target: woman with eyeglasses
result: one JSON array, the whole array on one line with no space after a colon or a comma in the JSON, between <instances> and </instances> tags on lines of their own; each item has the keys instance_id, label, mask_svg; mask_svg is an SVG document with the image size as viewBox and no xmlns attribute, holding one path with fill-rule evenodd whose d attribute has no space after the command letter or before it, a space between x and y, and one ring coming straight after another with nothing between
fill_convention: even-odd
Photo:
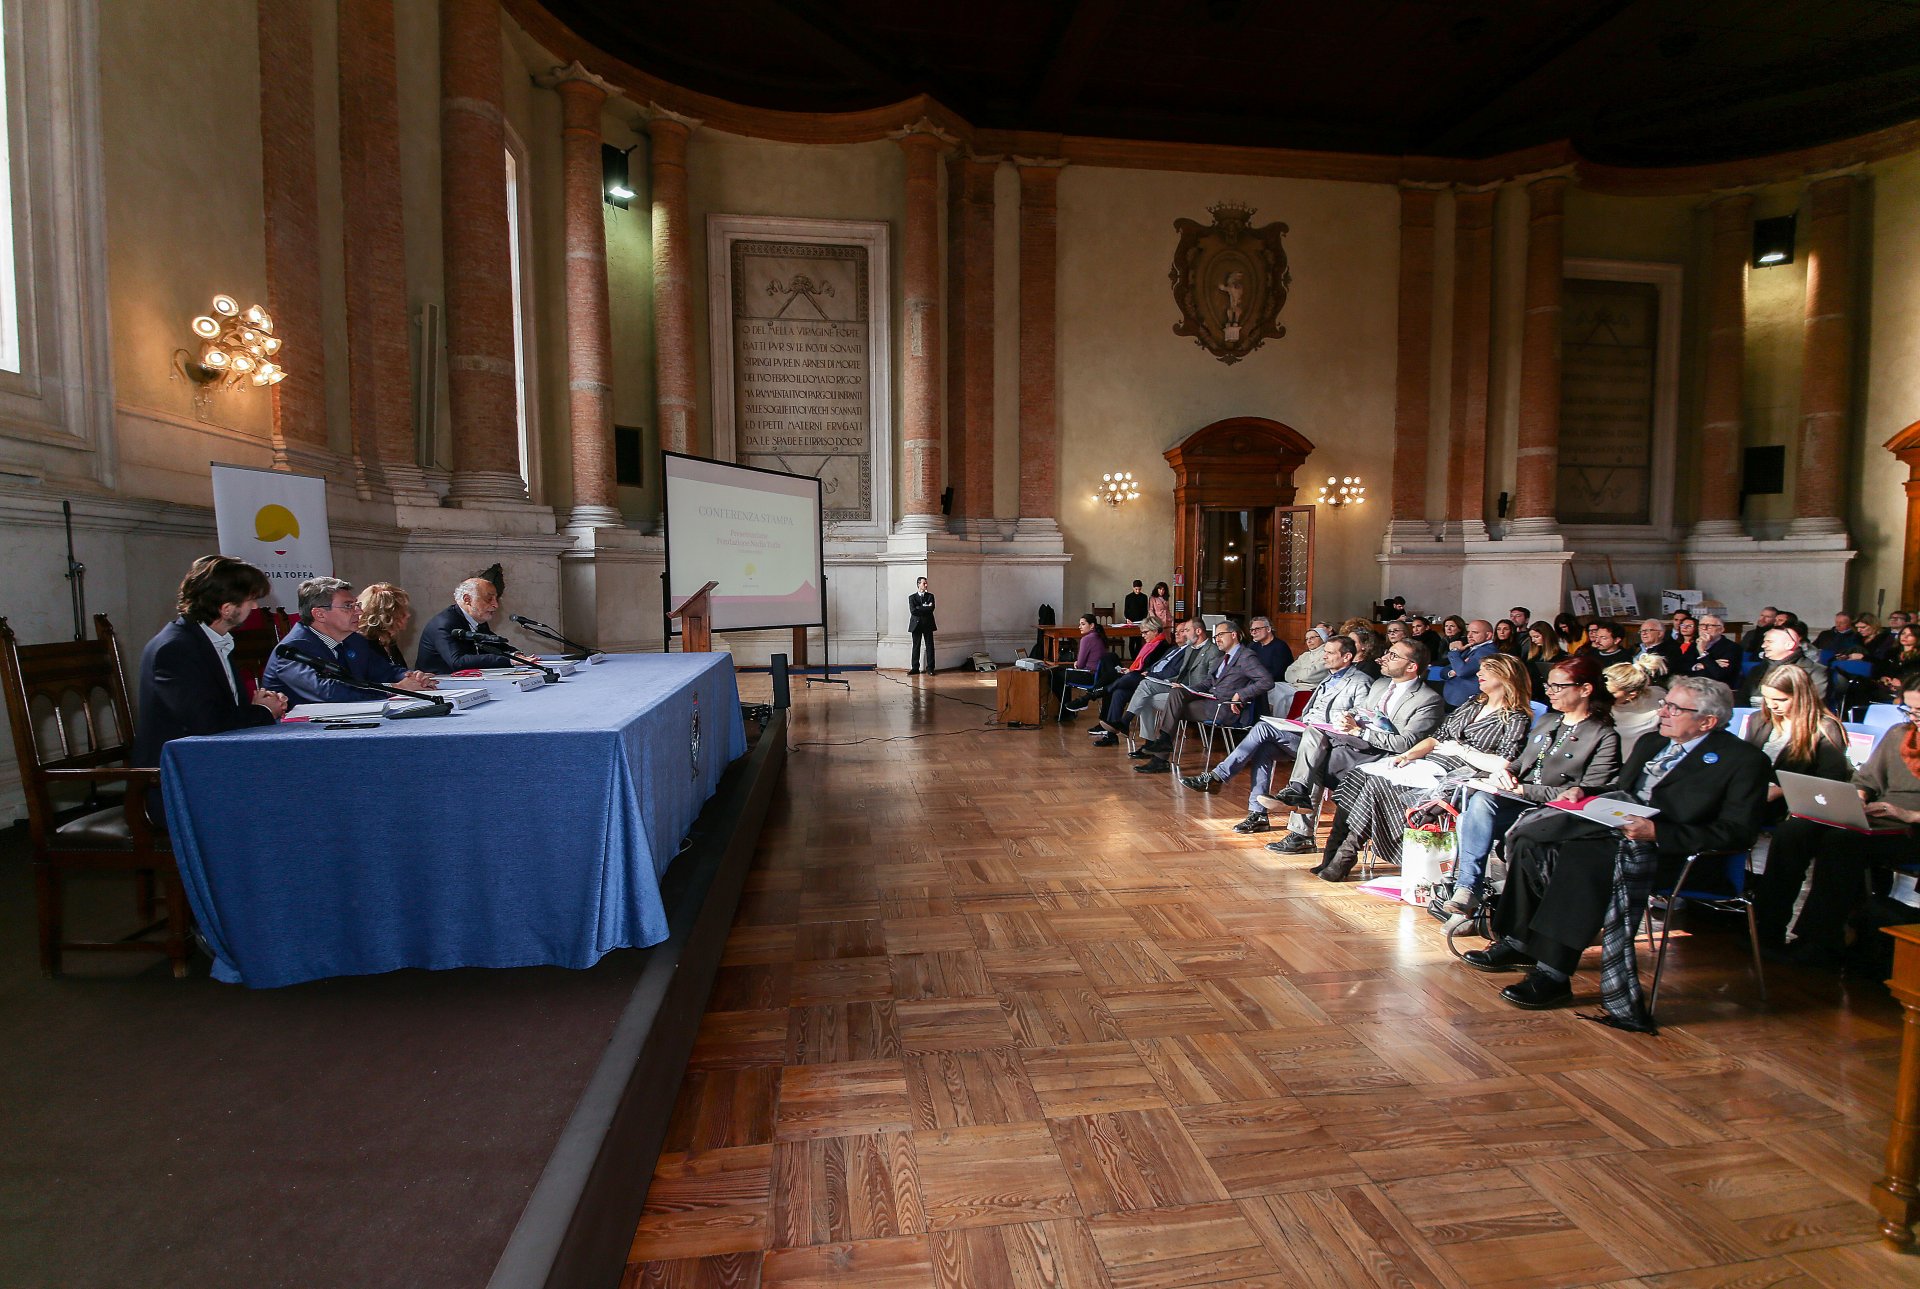
<instances>
[{"instance_id":1,"label":"woman with eyeglasses","mask_svg":"<svg viewBox=\"0 0 1920 1289\"><path fill-rule=\"evenodd\" d=\"M1847 733L1838 721L1823 708L1806 673L1797 667L1775 667L1766 673L1759 688L1760 708L1750 717L1743 734L1747 741L1761 748L1775 767L1775 782L1768 788L1768 824L1776 824L1787 815L1783 793L1778 782L1778 772L1785 771L1845 782L1853 772L1846 754Z\"/></svg>"},{"instance_id":2,"label":"woman with eyeglasses","mask_svg":"<svg viewBox=\"0 0 1920 1289\"><path fill-rule=\"evenodd\" d=\"M1558 798L1577 799L1614 789L1622 761L1622 743L1612 724L1610 696L1602 684L1598 665L1585 656L1563 659L1551 669L1543 694L1550 709L1534 726L1520 752L1486 777L1493 791L1473 791L1458 821L1456 866L1451 894L1435 897L1429 907L1435 917L1450 924L1471 914L1482 900L1485 864L1493 846L1526 810Z\"/></svg>"},{"instance_id":3,"label":"woman with eyeglasses","mask_svg":"<svg viewBox=\"0 0 1920 1289\"><path fill-rule=\"evenodd\" d=\"M1495 653L1482 661L1475 676L1479 694L1456 707L1437 732L1390 760L1397 766L1429 758L1443 772L1470 765L1489 772L1504 767L1520 751L1531 723L1530 678L1522 661ZM1331 883L1343 880L1356 862L1360 846L1371 841L1376 859L1388 863L1398 862L1407 809L1432 795L1432 788L1406 788L1377 775L1357 771L1342 775L1335 795L1337 810L1320 863L1312 871Z\"/></svg>"},{"instance_id":4,"label":"woman with eyeglasses","mask_svg":"<svg viewBox=\"0 0 1920 1289\"><path fill-rule=\"evenodd\" d=\"M1883 734L1866 764L1851 776L1851 787L1859 793L1870 821L1888 832L1861 833L1797 817L1785 818L1775 831L1765 868L1753 888L1756 920L1763 950L1779 953L1803 965L1835 969L1845 964L1847 921L1870 883L1875 893L1884 893L1890 885L1892 867L1913 863L1920 822L1920 671L1901 678L1902 711L1908 719Z\"/></svg>"}]
</instances>

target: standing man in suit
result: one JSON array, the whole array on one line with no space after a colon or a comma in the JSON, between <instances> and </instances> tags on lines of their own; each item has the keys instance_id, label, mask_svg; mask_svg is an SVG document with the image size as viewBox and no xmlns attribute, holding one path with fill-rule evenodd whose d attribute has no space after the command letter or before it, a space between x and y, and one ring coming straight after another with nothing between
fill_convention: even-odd
<instances>
[{"instance_id":1,"label":"standing man in suit","mask_svg":"<svg viewBox=\"0 0 1920 1289\"><path fill-rule=\"evenodd\" d=\"M476 575L463 580L454 590L454 603L431 619L422 629L415 665L420 672L442 675L466 669L509 667L516 661L505 654L486 651L454 639L451 633L457 629L493 636L488 624L499 609L499 596L495 584L483 576Z\"/></svg>"},{"instance_id":2,"label":"standing man in suit","mask_svg":"<svg viewBox=\"0 0 1920 1289\"><path fill-rule=\"evenodd\" d=\"M163 744L177 738L274 724L288 709L284 695L262 689L249 699L232 659L232 631L246 621L271 588L259 568L218 554L195 561L180 586L176 602L180 614L149 641L142 653L139 687L139 715L132 760L135 766L158 767Z\"/></svg>"},{"instance_id":3,"label":"standing man in suit","mask_svg":"<svg viewBox=\"0 0 1920 1289\"><path fill-rule=\"evenodd\" d=\"M923 669L920 664L921 651L924 643L926 658L925 671L930 674L936 670L934 655L934 636L937 629L935 618L935 598L931 591L928 577L922 576L916 580L916 591L908 596L909 629L912 640L912 656L909 675L919 674Z\"/></svg>"},{"instance_id":4,"label":"standing man in suit","mask_svg":"<svg viewBox=\"0 0 1920 1289\"><path fill-rule=\"evenodd\" d=\"M1143 588L1143 580L1135 579L1132 583L1131 589L1125 598L1121 615L1126 621L1137 624L1143 621L1150 612L1150 600Z\"/></svg>"},{"instance_id":5,"label":"standing man in suit","mask_svg":"<svg viewBox=\"0 0 1920 1289\"><path fill-rule=\"evenodd\" d=\"M1465 639L1451 642L1448 655L1441 660L1445 668L1442 691L1447 707L1451 709L1478 696L1478 669L1482 661L1498 652L1490 622L1477 619L1467 623Z\"/></svg>"},{"instance_id":6,"label":"standing man in suit","mask_svg":"<svg viewBox=\"0 0 1920 1289\"><path fill-rule=\"evenodd\" d=\"M1751 844L1763 822L1773 767L1764 752L1724 728L1731 714L1733 693L1722 683L1692 676L1675 679L1660 709L1658 733L1641 736L1621 773L1621 796L1658 809L1655 817L1630 819L1618 830L1573 815L1529 817L1507 833L1508 881L1495 913L1493 945L1462 955L1469 966L1489 973L1531 967L1527 978L1502 990L1502 998L1518 1007L1544 1010L1571 999L1570 979L1586 949L1601 929L1612 899L1615 863L1621 836L1654 849L1662 878L1672 878L1688 855L1705 850L1740 850Z\"/></svg>"},{"instance_id":7,"label":"standing man in suit","mask_svg":"<svg viewBox=\"0 0 1920 1289\"><path fill-rule=\"evenodd\" d=\"M281 643L311 660L334 663L359 680L415 691L436 688L437 678L423 671L410 671L391 662L359 632L360 607L351 584L338 578L325 577L306 580L297 591L300 621ZM352 702L383 698L384 693L326 677L307 662L282 657L277 649L264 671L261 686L284 695L293 703Z\"/></svg>"}]
</instances>

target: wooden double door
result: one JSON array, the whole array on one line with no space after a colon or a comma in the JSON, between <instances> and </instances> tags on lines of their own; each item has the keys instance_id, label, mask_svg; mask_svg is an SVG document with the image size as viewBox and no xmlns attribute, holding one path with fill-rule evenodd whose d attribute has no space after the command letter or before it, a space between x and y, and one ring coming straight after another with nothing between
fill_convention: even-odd
<instances>
[{"instance_id":1,"label":"wooden double door","mask_svg":"<svg viewBox=\"0 0 1920 1289\"><path fill-rule=\"evenodd\" d=\"M1260 417L1216 421L1165 454L1175 473L1176 538L1174 599L1176 615L1225 614L1243 623L1255 616L1269 616L1281 637L1297 648L1312 617L1313 523L1315 506L1295 504L1294 473L1314 447L1292 428Z\"/></svg>"}]
</instances>

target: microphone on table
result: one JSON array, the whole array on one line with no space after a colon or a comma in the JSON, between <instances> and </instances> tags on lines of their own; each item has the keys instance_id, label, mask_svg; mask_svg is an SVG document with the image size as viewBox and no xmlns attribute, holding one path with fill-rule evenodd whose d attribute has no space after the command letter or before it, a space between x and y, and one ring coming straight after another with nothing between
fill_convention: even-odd
<instances>
[{"instance_id":1,"label":"microphone on table","mask_svg":"<svg viewBox=\"0 0 1920 1289\"><path fill-rule=\"evenodd\" d=\"M509 619L521 627L578 652L578 658L571 660L580 661L602 652L596 648L580 644L567 638L556 629L548 625L518 614L509 614Z\"/></svg>"},{"instance_id":2,"label":"microphone on table","mask_svg":"<svg viewBox=\"0 0 1920 1289\"><path fill-rule=\"evenodd\" d=\"M542 665L535 659L523 654L502 638L489 632L483 632L454 627L450 632L451 637L458 642L495 654L508 657L523 665L531 667L540 672L546 683L555 683L560 679L556 672Z\"/></svg>"},{"instance_id":3,"label":"microphone on table","mask_svg":"<svg viewBox=\"0 0 1920 1289\"><path fill-rule=\"evenodd\" d=\"M284 660L305 664L322 676L356 688L372 690L392 696L422 702L424 706L406 708L388 714L390 719L401 719L452 715L454 708L449 700L426 691L412 691L356 677L334 660L316 658L301 651L292 644L282 643L275 648L274 655Z\"/></svg>"}]
</instances>

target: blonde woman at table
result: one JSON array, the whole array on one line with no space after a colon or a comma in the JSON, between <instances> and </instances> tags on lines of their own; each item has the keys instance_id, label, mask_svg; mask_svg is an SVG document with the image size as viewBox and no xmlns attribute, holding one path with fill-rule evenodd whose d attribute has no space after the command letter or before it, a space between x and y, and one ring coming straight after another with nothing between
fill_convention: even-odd
<instances>
[{"instance_id":1,"label":"blonde woman at table","mask_svg":"<svg viewBox=\"0 0 1920 1289\"><path fill-rule=\"evenodd\" d=\"M407 659L398 646L411 621L410 598L405 590L392 583L379 582L367 586L360 594L360 632L382 656L395 665L407 667Z\"/></svg>"}]
</instances>

